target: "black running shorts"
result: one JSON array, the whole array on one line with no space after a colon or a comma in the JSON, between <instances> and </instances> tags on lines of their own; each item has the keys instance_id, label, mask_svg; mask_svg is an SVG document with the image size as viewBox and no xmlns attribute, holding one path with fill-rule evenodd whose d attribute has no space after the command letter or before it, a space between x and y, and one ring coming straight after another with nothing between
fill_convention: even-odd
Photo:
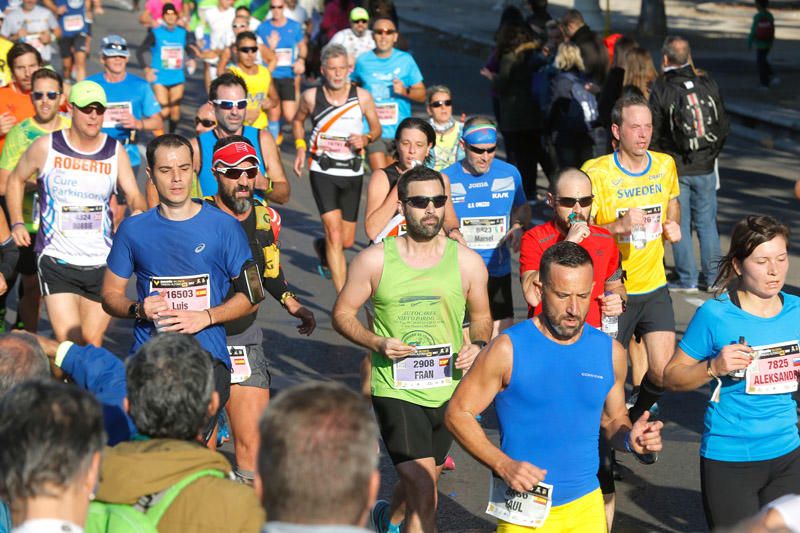
<instances>
[{"instance_id":1,"label":"black running shorts","mask_svg":"<svg viewBox=\"0 0 800 533\"><path fill-rule=\"evenodd\" d=\"M72 293L96 302L101 302L101 290L106 269L105 265L88 267L71 265L46 255L40 255L38 260L39 278L41 293L44 296L62 293Z\"/></svg>"},{"instance_id":2,"label":"black running shorts","mask_svg":"<svg viewBox=\"0 0 800 533\"><path fill-rule=\"evenodd\" d=\"M273 78L272 81L276 89L280 101L296 101L295 85L294 78Z\"/></svg>"},{"instance_id":3,"label":"black running shorts","mask_svg":"<svg viewBox=\"0 0 800 533\"><path fill-rule=\"evenodd\" d=\"M627 350L630 340L634 334L639 338L650 332L665 331L674 332L676 328L671 297L666 286L646 294L630 295L627 301L627 309L619 318L619 330L617 338Z\"/></svg>"},{"instance_id":4,"label":"black running shorts","mask_svg":"<svg viewBox=\"0 0 800 533\"><path fill-rule=\"evenodd\" d=\"M489 276L488 281L488 294L492 319L496 321L514 317L514 313L512 296L511 275L497 277Z\"/></svg>"},{"instance_id":5,"label":"black running shorts","mask_svg":"<svg viewBox=\"0 0 800 533\"><path fill-rule=\"evenodd\" d=\"M425 407L406 401L392 398L372 396L372 401L382 438L393 463L397 464L418 459L433 457L437 466L443 465L453 440L452 436L443 423L447 404L434 408Z\"/></svg>"},{"instance_id":6,"label":"black running shorts","mask_svg":"<svg viewBox=\"0 0 800 533\"><path fill-rule=\"evenodd\" d=\"M310 171L310 178L311 188L318 210L321 215L334 210L341 210L343 221L352 222L357 221L363 183L363 176L354 176L350 177L334 176L320 172Z\"/></svg>"}]
</instances>

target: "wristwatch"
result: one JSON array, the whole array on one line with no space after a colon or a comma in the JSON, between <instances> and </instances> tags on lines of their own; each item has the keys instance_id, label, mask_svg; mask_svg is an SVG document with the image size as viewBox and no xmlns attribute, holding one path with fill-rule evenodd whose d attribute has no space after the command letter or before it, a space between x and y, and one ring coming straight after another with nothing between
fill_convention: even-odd
<instances>
[{"instance_id":1,"label":"wristwatch","mask_svg":"<svg viewBox=\"0 0 800 533\"><path fill-rule=\"evenodd\" d=\"M486 342L488 341L480 340L472 340L471 343L472 344L479 346L481 349L485 348L488 343Z\"/></svg>"},{"instance_id":2,"label":"wristwatch","mask_svg":"<svg viewBox=\"0 0 800 533\"><path fill-rule=\"evenodd\" d=\"M138 320L146 320L147 318L144 312L143 306L143 302L135 302L130 305L128 311L129 316Z\"/></svg>"}]
</instances>

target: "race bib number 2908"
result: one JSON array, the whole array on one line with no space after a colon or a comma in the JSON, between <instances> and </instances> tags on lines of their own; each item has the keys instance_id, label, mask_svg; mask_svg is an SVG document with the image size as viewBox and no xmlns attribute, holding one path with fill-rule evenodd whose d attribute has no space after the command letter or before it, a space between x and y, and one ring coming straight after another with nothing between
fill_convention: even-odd
<instances>
[{"instance_id":1,"label":"race bib number 2908","mask_svg":"<svg viewBox=\"0 0 800 533\"><path fill-rule=\"evenodd\" d=\"M410 356L394 361L393 366L395 389L425 389L450 385L452 381L452 375L453 363L450 343L440 345L416 346L416 352Z\"/></svg>"}]
</instances>

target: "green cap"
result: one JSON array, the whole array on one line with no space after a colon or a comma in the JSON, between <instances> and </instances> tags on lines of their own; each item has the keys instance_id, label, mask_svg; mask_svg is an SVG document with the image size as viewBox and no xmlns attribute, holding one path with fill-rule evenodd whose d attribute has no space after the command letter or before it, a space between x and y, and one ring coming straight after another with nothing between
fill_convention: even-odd
<instances>
[{"instance_id":1,"label":"green cap","mask_svg":"<svg viewBox=\"0 0 800 533\"><path fill-rule=\"evenodd\" d=\"M369 14L367 10L362 7L357 7L352 9L350 13L350 21L361 20L369 20Z\"/></svg>"},{"instance_id":2,"label":"green cap","mask_svg":"<svg viewBox=\"0 0 800 533\"><path fill-rule=\"evenodd\" d=\"M99 84L95 82L87 80L83 80L73 85L70 93L69 102L75 106L80 107L84 107L94 103L98 103L105 107L107 104L107 100L105 92Z\"/></svg>"}]
</instances>

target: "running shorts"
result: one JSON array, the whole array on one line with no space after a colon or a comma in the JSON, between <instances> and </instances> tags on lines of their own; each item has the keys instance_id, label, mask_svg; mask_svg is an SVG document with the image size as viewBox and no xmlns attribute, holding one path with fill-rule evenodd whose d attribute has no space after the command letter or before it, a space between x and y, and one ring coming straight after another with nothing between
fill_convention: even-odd
<instances>
[{"instance_id":1,"label":"running shorts","mask_svg":"<svg viewBox=\"0 0 800 533\"><path fill-rule=\"evenodd\" d=\"M496 321L514 317L514 313L512 296L511 275L507 275L498 277L489 276L487 286L492 319Z\"/></svg>"},{"instance_id":2,"label":"running shorts","mask_svg":"<svg viewBox=\"0 0 800 533\"><path fill-rule=\"evenodd\" d=\"M16 268L17 272L23 275L35 275L37 272L37 261L34 246L35 234L31 234L31 245L18 247L20 253Z\"/></svg>"},{"instance_id":3,"label":"running shorts","mask_svg":"<svg viewBox=\"0 0 800 533\"><path fill-rule=\"evenodd\" d=\"M96 302L101 302L101 290L106 269L106 265L94 266L79 266L71 265L61 260L45 255L39 255L38 262L39 278L41 293L44 296L62 293L72 293Z\"/></svg>"},{"instance_id":4,"label":"running shorts","mask_svg":"<svg viewBox=\"0 0 800 533\"><path fill-rule=\"evenodd\" d=\"M627 350L631 339L634 334L639 338L648 333L662 331L675 332L675 321L671 297L666 285L648 293L628 296L627 309L619 318L619 333L617 338Z\"/></svg>"},{"instance_id":5,"label":"running shorts","mask_svg":"<svg viewBox=\"0 0 800 533\"><path fill-rule=\"evenodd\" d=\"M447 403L435 408L425 407L399 399L373 396L372 402L382 437L393 464L397 464L418 459L433 457L437 466L443 465L453 440L452 436L444 424L444 419Z\"/></svg>"},{"instance_id":6,"label":"running shorts","mask_svg":"<svg viewBox=\"0 0 800 533\"><path fill-rule=\"evenodd\" d=\"M294 78L274 78L273 76L272 80L279 98L282 101L295 101L296 99L295 85Z\"/></svg>"},{"instance_id":7,"label":"running shorts","mask_svg":"<svg viewBox=\"0 0 800 533\"><path fill-rule=\"evenodd\" d=\"M87 35L83 33L67 37L63 37L58 40L58 45L61 58L70 58L74 53L81 52L88 53L87 40Z\"/></svg>"},{"instance_id":8,"label":"running shorts","mask_svg":"<svg viewBox=\"0 0 800 533\"><path fill-rule=\"evenodd\" d=\"M314 171L310 171L310 182L312 191L316 204L321 215L334 210L340 210L342 214L342 219L347 222L357 222L363 182L363 176L336 176Z\"/></svg>"},{"instance_id":9,"label":"running shorts","mask_svg":"<svg viewBox=\"0 0 800 533\"><path fill-rule=\"evenodd\" d=\"M568 531L578 533L607 533L604 503L600 488L568 503L558 506L553 506L543 526L536 528L512 524L499 519L496 533L560 533Z\"/></svg>"},{"instance_id":10,"label":"running shorts","mask_svg":"<svg viewBox=\"0 0 800 533\"><path fill-rule=\"evenodd\" d=\"M271 382L271 375L269 372L267 359L262 345L258 344L246 345L247 356L251 371L250 378L236 385L264 389L269 389Z\"/></svg>"}]
</instances>

